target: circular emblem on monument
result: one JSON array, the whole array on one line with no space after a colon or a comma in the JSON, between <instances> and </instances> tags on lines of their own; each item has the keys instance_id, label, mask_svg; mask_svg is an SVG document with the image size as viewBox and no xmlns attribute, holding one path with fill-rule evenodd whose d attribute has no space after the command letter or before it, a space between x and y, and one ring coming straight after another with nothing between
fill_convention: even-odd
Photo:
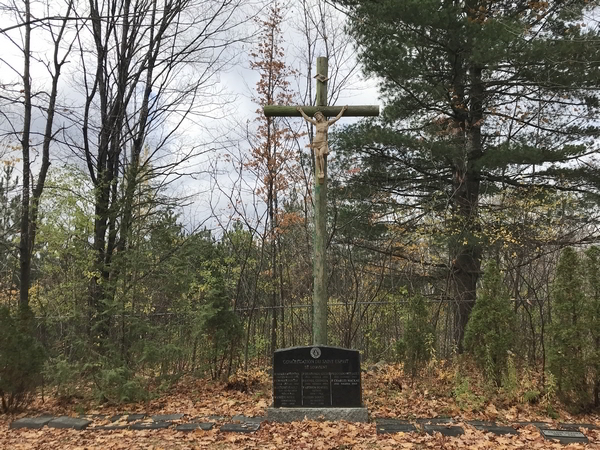
<instances>
[{"instance_id":1,"label":"circular emblem on monument","mask_svg":"<svg viewBox=\"0 0 600 450\"><path fill-rule=\"evenodd\" d=\"M321 352L320 348L316 347L313 347L310 351L310 355L315 359L317 359L321 356Z\"/></svg>"}]
</instances>

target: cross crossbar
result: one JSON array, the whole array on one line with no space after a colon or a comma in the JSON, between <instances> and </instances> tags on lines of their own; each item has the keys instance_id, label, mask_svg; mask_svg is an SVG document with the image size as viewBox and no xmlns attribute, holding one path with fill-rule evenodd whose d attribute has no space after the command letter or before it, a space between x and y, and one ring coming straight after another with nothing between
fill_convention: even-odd
<instances>
[{"instance_id":1,"label":"cross crossbar","mask_svg":"<svg viewBox=\"0 0 600 450\"><path fill-rule=\"evenodd\" d=\"M300 117L301 115L296 106L268 105L263 107L264 114L268 117ZM350 105L344 113L342 117L354 117L375 116L379 116L379 105ZM322 112L324 116L329 117L337 116L342 109L342 106L300 106L305 113L305 114L311 117L318 111Z\"/></svg>"}]
</instances>

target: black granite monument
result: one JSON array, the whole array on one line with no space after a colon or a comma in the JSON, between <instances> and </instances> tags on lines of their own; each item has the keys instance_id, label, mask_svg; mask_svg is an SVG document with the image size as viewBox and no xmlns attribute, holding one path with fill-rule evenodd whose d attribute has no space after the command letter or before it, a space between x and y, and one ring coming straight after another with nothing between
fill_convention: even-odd
<instances>
[{"instance_id":1,"label":"black granite monument","mask_svg":"<svg viewBox=\"0 0 600 450\"><path fill-rule=\"evenodd\" d=\"M348 412L355 414L359 412L359 417L366 417L367 413L362 404L360 358L359 351L329 346L308 346L306 347L296 347L278 350L274 353L273 388L273 407L268 411L271 417L278 412L295 408L300 409L306 409L304 413L296 412L308 417L326 415L337 409L338 414L342 410L342 416L346 416ZM320 409L312 412L310 408Z\"/></svg>"}]
</instances>

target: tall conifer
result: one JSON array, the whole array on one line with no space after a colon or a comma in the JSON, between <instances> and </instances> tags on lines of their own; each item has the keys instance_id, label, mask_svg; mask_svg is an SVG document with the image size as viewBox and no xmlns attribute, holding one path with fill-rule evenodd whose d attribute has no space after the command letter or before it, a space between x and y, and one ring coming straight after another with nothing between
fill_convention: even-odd
<instances>
[{"instance_id":1,"label":"tall conifer","mask_svg":"<svg viewBox=\"0 0 600 450\"><path fill-rule=\"evenodd\" d=\"M362 152L359 169L352 175L353 198L376 199L375 207L380 208L385 201L391 213L379 216L400 218L402 228L416 224L425 212L434 211L445 217L449 292L454 301L454 339L460 346L465 327L474 304L485 244L479 210L482 197L496 193L503 186L540 186L553 189L597 190L597 170L586 164L586 156L597 147L598 128L594 121L599 107L598 92L600 42L597 31L586 25L586 15L597 2L580 0L549 2L494 0L335 0L349 11L349 30L356 40L360 60L366 74L380 78L380 92L387 106L381 119L352 127L340 136L339 149L349 156Z\"/></svg>"},{"instance_id":2,"label":"tall conifer","mask_svg":"<svg viewBox=\"0 0 600 450\"><path fill-rule=\"evenodd\" d=\"M565 402L582 407L589 403L587 380L587 365L586 344L588 331L586 324L586 299L584 294L582 265L579 257L573 248L568 247L562 251L556 271L556 276L552 286L552 324L550 329L551 343L548 356L548 367L556 378L558 390Z\"/></svg>"},{"instance_id":3,"label":"tall conifer","mask_svg":"<svg viewBox=\"0 0 600 450\"><path fill-rule=\"evenodd\" d=\"M507 367L508 352L513 349L515 316L508 291L503 283L502 275L496 263L492 261L487 266L483 280L483 286L477 303L474 308L465 332L465 346L474 356L477 363L491 381L500 386Z\"/></svg>"},{"instance_id":4,"label":"tall conifer","mask_svg":"<svg viewBox=\"0 0 600 450\"><path fill-rule=\"evenodd\" d=\"M586 251L586 280L587 310L585 318L590 335L590 363L591 375L593 386L593 400L595 408L600 407L600 247L594 246Z\"/></svg>"}]
</instances>

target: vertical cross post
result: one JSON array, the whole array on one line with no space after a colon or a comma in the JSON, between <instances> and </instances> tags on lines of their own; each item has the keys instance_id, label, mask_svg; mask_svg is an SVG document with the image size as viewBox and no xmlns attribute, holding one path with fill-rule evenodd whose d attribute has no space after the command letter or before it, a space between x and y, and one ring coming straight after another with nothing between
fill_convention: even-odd
<instances>
[{"instance_id":1,"label":"vertical cross post","mask_svg":"<svg viewBox=\"0 0 600 450\"><path fill-rule=\"evenodd\" d=\"M313 273L314 288L313 292L312 331L313 345L327 345L327 319L328 307L326 257L326 245L327 241L326 226L327 174L326 155L324 155L323 172L324 176L320 181L316 160L317 156L314 151L315 161L315 180L313 200L314 206L314 250ZM328 59L320 56L317 60L316 91L316 102L315 106L308 105L300 107L306 116L313 116L319 111L326 117L337 116L343 113L344 117L379 116L379 105L356 105L345 107L327 106ZM264 105L263 110L266 117L303 117L297 106L285 105Z\"/></svg>"},{"instance_id":2,"label":"vertical cross post","mask_svg":"<svg viewBox=\"0 0 600 450\"><path fill-rule=\"evenodd\" d=\"M327 167L325 154L325 164L323 164L324 180L320 184L316 172L314 179L314 219L315 223L314 238L314 252L313 275L314 282L313 299L313 320L312 329L314 345L327 345L327 318L328 308L327 304L328 298L327 292L326 265L326 213L327 191ZM316 107L322 107L327 106L327 91L328 61L326 57L319 57L317 61L316 90Z\"/></svg>"}]
</instances>

